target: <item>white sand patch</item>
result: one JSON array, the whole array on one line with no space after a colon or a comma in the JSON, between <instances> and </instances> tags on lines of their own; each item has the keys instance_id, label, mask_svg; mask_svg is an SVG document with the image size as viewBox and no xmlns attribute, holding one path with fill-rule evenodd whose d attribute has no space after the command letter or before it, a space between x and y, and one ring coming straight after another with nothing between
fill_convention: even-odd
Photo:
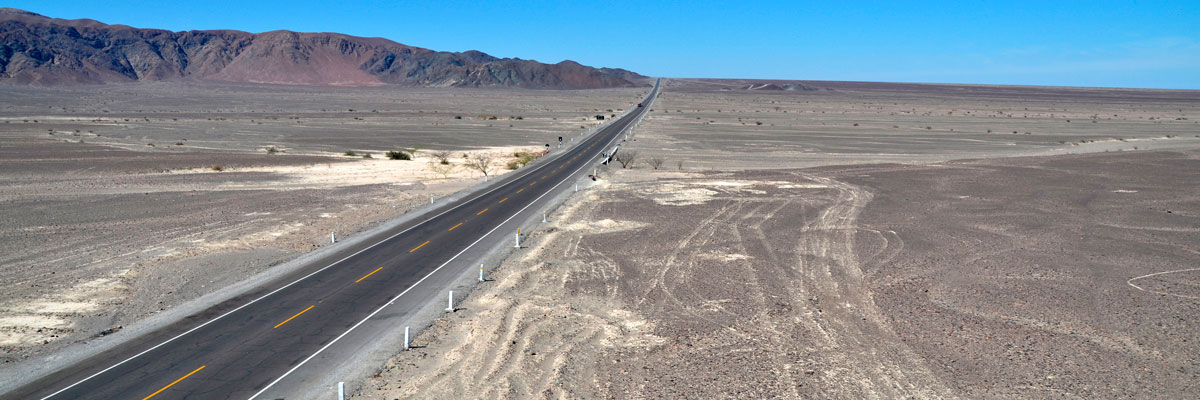
<instances>
[{"instance_id":1,"label":"white sand patch","mask_svg":"<svg viewBox=\"0 0 1200 400\"><path fill-rule=\"evenodd\" d=\"M728 261L732 261L745 260L752 259L753 257L743 254L739 254L733 253L735 254L724 254L723 256L724 260Z\"/></svg>"},{"instance_id":2,"label":"white sand patch","mask_svg":"<svg viewBox=\"0 0 1200 400\"><path fill-rule=\"evenodd\" d=\"M0 317L0 327L24 327L36 329L43 328L64 328L70 325L68 321L50 316L38 315L14 315L12 316Z\"/></svg>"},{"instance_id":3,"label":"white sand patch","mask_svg":"<svg viewBox=\"0 0 1200 400\"><path fill-rule=\"evenodd\" d=\"M199 248L200 251L208 252L232 249L242 249L259 248L274 242L278 238L298 231L304 226L301 222L296 224L286 224L275 230L267 230L245 234L237 238L228 240L221 240L203 243ZM327 214L322 214L321 218L328 218Z\"/></svg>"},{"instance_id":4,"label":"white sand patch","mask_svg":"<svg viewBox=\"0 0 1200 400\"><path fill-rule=\"evenodd\" d=\"M584 232L590 234L597 234L636 230L650 225L644 222L628 221L618 221L610 219L596 220L598 221L583 222L568 224L562 226L563 230Z\"/></svg>"},{"instance_id":5,"label":"white sand patch","mask_svg":"<svg viewBox=\"0 0 1200 400\"><path fill-rule=\"evenodd\" d=\"M612 347L651 347L665 343L665 339L652 334L654 324L639 315L629 311L620 309L612 309L609 314L610 323L602 328L609 334L601 340L601 344Z\"/></svg>"},{"instance_id":6,"label":"white sand patch","mask_svg":"<svg viewBox=\"0 0 1200 400\"><path fill-rule=\"evenodd\" d=\"M696 182L689 182L689 184L704 186L716 186L739 187L754 185L760 182L734 181L698 181Z\"/></svg>"},{"instance_id":7,"label":"white sand patch","mask_svg":"<svg viewBox=\"0 0 1200 400\"><path fill-rule=\"evenodd\" d=\"M643 190L652 200L661 205L682 206L703 204L711 200L716 196L722 193L732 193L766 195L767 191L751 188L760 185L770 184L774 182L756 181L687 181L683 182L664 183Z\"/></svg>"},{"instance_id":8,"label":"white sand patch","mask_svg":"<svg viewBox=\"0 0 1200 400\"><path fill-rule=\"evenodd\" d=\"M730 192L736 192L758 194L766 194L765 191L749 188L763 183L759 181L698 181L694 182L687 182L692 185L708 187Z\"/></svg>"},{"instance_id":9,"label":"white sand patch","mask_svg":"<svg viewBox=\"0 0 1200 400\"><path fill-rule=\"evenodd\" d=\"M58 318L38 315L0 316L0 346L17 346L35 344L40 344L45 340L49 340L51 334L43 328L56 329L69 328L71 324L66 320Z\"/></svg>"},{"instance_id":10,"label":"white sand patch","mask_svg":"<svg viewBox=\"0 0 1200 400\"><path fill-rule=\"evenodd\" d=\"M214 171L210 168L200 168L183 171L187 173L204 173L257 172L281 175L285 179L260 182L243 182L218 185L217 189L286 189L323 188L381 184L400 185L465 180L482 178L483 174L479 170L469 167L466 163L479 157L491 158L489 174L493 177L510 172L506 165L517 158L513 155L518 152L538 152L539 148L527 146L501 146L468 151L457 151L448 159L449 165L443 166L428 150L419 152L412 160L391 160L386 158L382 150L362 152L358 154L373 154L371 159L356 158L330 153L318 155L347 159L352 161L290 166L226 167L221 171ZM445 175L434 170L441 168L450 168ZM464 159L463 154L469 155Z\"/></svg>"},{"instance_id":11,"label":"white sand patch","mask_svg":"<svg viewBox=\"0 0 1200 400\"><path fill-rule=\"evenodd\" d=\"M799 184L794 182L782 181L763 181L759 184L770 185L783 189L815 189L828 188L828 185L812 183L808 184Z\"/></svg>"},{"instance_id":12,"label":"white sand patch","mask_svg":"<svg viewBox=\"0 0 1200 400\"><path fill-rule=\"evenodd\" d=\"M120 301L126 294L127 286L118 278L100 278L80 284L42 299L6 304L0 313L0 345L22 345L39 344L45 340L52 340L52 335L56 332L45 329L70 329L73 325L69 317L91 314L105 305Z\"/></svg>"},{"instance_id":13,"label":"white sand patch","mask_svg":"<svg viewBox=\"0 0 1200 400\"><path fill-rule=\"evenodd\" d=\"M778 185L777 188L792 189L814 189L827 188L830 186L818 184L786 184L784 185Z\"/></svg>"},{"instance_id":14,"label":"white sand patch","mask_svg":"<svg viewBox=\"0 0 1200 400\"><path fill-rule=\"evenodd\" d=\"M684 188L679 185L664 185L659 188L652 190L656 196L651 200L660 205L679 206L696 205L703 204L711 200L718 192L704 188Z\"/></svg>"},{"instance_id":15,"label":"white sand patch","mask_svg":"<svg viewBox=\"0 0 1200 400\"><path fill-rule=\"evenodd\" d=\"M698 257L726 262L735 261L749 260L755 258L746 254L734 253L711 252L707 253L698 254Z\"/></svg>"},{"instance_id":16,"label":"white sand patch","mask_svg":"<svg viewBox=\"0 0 1200 400\"><path fill-rule=\"evenodd\" d=\"M90 311L99 307L95 302L68 301L37 301L29 303L23 304L14 309L26 312L32 312L46 314L54 314L81 313Z\"/></svg>"}]
</instances>

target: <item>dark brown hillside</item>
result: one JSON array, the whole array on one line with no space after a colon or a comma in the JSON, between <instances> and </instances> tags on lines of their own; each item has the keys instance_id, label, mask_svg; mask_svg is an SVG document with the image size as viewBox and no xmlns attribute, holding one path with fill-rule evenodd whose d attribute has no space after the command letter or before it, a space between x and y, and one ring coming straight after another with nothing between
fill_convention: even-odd
<instances>
[{"instance_id":1,"label":"dark brown hillside","mask_svg":"<svg viewBox=\"0 0 1200 400\"><path fill-rule=\"evenodd\" d=\"M568 89L634 86L645 77L626 70L588 67L568 60L554 65L512 58L497 58L478 51L442 52L405 45L381 38L365 38L333 33L302 33L287 31L252 33L228 30L174 32L106 24L89 19L69 20L50 18L22 10L0 7L0 82L15 84L50 85L184 79L303 85L367 86L389 84L420 86L508 87Z\"/></svg>"}]
</instances>

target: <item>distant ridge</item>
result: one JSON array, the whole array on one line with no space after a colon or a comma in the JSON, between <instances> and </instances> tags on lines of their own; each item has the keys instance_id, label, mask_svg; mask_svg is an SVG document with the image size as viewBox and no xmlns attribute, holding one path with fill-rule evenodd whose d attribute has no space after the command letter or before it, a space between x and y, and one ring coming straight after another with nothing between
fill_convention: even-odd
<instances>
[{"instance_id":1,"label":"distant ridge","mask_svg":"<svg viewBox=\"0 0 1200 400\"><path fill-rule=\"evenodd\" d=\"M572 61L549 64L513 58L497 58L478 51L442 52L405 45L381 38L365 38L333 33L302 33L287 31L274 31L255 34L241 31L221 30L175 32L106 24L88 19L68 20L51 18L23 10L0 7L0 82L25 85L60 85L169 80L196 80L325 86L353 86L394 85L448 87L510 87L552 89L581 89L637 86L646 84L647 77L622 69L588 67Z\"/></svg>"}]
</instances>

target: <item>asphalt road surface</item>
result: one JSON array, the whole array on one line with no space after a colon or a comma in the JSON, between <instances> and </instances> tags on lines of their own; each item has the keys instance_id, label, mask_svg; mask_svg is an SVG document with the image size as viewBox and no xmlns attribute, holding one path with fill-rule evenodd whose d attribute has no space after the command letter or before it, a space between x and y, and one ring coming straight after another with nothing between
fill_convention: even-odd
<instances>
[{"instance_id":1,"label":"asphalt road surface","mask_svg":"<svg viewBox=\"0 0 1200 400\"><path fill-rule=\"evenodd\" d=\"M522 213L528 214L576 180L585 178L600 160L602 152L611 150L619 135L650 107L637 108L573 147L552 155L553 159L509 174L501 185L488 187L459 201L428 211L427 215L336 252L287 277L262 286L151 333L132 340L2 395L6 398L103 399L164 399L263 398L285 377L367 321L390 308L428 304L429 298L407 295L416 289L448 281L430 278L468 250L494 246L496 240L512 240L513 232L496 232ZM649 104L658 91L657 84L643 103ZM461 274L462 265L454 265L453 275ZM423 293L430 293L441 288L424 288Z\"/></svg>"}]
</instances>

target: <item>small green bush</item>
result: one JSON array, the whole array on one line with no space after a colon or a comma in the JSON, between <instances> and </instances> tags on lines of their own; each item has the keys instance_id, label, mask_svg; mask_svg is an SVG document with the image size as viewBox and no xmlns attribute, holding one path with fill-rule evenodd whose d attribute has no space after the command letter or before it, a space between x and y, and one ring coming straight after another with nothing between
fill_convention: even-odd
<instances>
[{"instance_id":1,"label":"small green bush","mask_svg":"<svg viewBox=\"0 0 1200 400\"><path fill-rule=\"evenodd\" d=\"M387 158L394 160L411 160L411 156L407 152L399 151L388 151L386 154Z\"/></svg>"}]
</instances>

